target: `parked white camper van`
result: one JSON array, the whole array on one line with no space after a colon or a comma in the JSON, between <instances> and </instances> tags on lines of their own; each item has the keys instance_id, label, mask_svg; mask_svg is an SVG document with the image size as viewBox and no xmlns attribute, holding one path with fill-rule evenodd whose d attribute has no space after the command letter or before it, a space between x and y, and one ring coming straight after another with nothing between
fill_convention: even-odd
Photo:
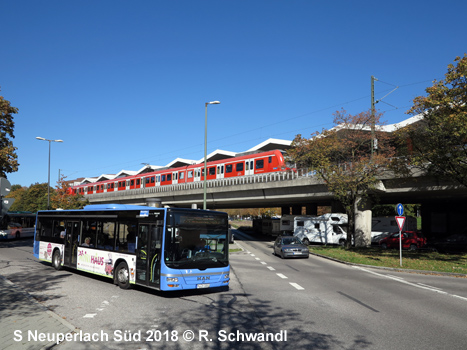
<instances>
[{"instance_id":1,"label":"parked white camper van","mask_svg":"<svg viewBox=\"0 0 467 350\"><path fill-rule=\"evenodd\" d=\"M329 213L318 217L316 216L298 216L294 218L294 235L298 238L305 244L313 243L330 244L338 244L343 245L347 238L347 233L342 227L348 224L347 214L335 213Z\"/></svg>"}]
</instances>

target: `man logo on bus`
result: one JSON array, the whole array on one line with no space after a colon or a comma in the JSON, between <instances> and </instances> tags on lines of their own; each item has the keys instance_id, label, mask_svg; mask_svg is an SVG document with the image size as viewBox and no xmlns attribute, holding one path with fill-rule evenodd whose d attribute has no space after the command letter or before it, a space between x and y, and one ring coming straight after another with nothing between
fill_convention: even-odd
<instances>
[{"instance_id":1,"label":"man logo on bus","mask_svg":"<svg viewBox=\"0 0 467 350\"><path fill-rule=\"evenodd\" d=\"M197 279L198 281L203 280L201 281L210 280L210 277L208 276L201 276L203 277L198 277Z\"/></svg>"}]
</instances>

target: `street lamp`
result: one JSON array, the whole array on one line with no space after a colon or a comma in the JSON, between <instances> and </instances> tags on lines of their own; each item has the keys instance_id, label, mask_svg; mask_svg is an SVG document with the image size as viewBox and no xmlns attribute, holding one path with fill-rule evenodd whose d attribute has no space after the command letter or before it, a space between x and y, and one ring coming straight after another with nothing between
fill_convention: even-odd
<instances>
[{"instance_id":1,"label":"street lamp","mask_svg":"<svg viewBox=\"0 0 467 350\"><path fill-rule=\"evenodd\" d=\"M46 139L42 137L37 137L35 138L39 140L48 141L49 143L49 147L48 166L48 197L47 208L49 211L50 207L50 164L51 146L51 142L63 142L63 140L52 140Z\"/></svg>"},{"instance_id":2,"label":"street lamp","mask_svg":"<svg viewBox=\"0 0 467 350\"><path fill-rule=\"evenodd\" d=\"M208 105L213 104L220 104L220 101L213 101L209 102L205 102L205 129L204 150L204 180L203 189L204 187L203 196L203 209L206 210L206 197L207 187L206 183L207 177L207 109Z\"/></svg>"}]
</instances>

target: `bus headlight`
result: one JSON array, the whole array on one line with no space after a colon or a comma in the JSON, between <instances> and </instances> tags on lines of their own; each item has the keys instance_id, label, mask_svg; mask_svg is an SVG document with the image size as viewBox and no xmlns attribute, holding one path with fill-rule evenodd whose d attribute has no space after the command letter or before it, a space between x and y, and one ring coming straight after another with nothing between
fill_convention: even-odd
<instances>
[{"instance_id":1,"label":"bus headlight","mask_svg":"<svg viewBox=\"0 0 467 350\"><path fill-rule=\"evenodd\" d=\"M224 274L224 279L229 279L229 273L225 273L227 274Z\"/></svg>"},{"instance_id":2,"label":"bus headlight","mask_svg":"<svg viewBox=\"0 0 467 350\"><path fill-rule=\"evenodd\" d=\"M178 278L176 277L167 277L167 282L178 282Z\"/></svg>"}]
</instances>

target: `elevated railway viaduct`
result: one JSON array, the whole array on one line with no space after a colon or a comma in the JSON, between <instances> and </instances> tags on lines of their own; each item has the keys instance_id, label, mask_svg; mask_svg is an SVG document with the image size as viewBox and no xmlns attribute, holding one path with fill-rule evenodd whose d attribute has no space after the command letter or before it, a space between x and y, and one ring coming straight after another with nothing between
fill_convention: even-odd
<instances>
[{"instance_id":1,"label":"elevated railway viaduct","mask_svg":"<svg viewBox=\"0 0 467 350\"><path fill-rule=\"evenodd\" d=\"M295 171L253 175L229 179L222 179L207 181L207 209L214 209L276 207L281 207L283 214L301 214L303 206L308 215L316 214L317 207L324 205L332 206L334 211L342 211L325 184L312 174L301 170ZM467 189L451 183L428 177L422 172L414 169L410 177L400 178L389 175L381 178L377 192L380 204L420 203L422 210L422 230L428 236L438 236L465 231L464 217ZM112 203L202 208L203 204L203 182L197 182L113 192L88 195L87 197L92 204L105 203ZM356 225L367 236L371 230L371 205L367 205L358 215Z\"/></svg>"}]
</instances>

